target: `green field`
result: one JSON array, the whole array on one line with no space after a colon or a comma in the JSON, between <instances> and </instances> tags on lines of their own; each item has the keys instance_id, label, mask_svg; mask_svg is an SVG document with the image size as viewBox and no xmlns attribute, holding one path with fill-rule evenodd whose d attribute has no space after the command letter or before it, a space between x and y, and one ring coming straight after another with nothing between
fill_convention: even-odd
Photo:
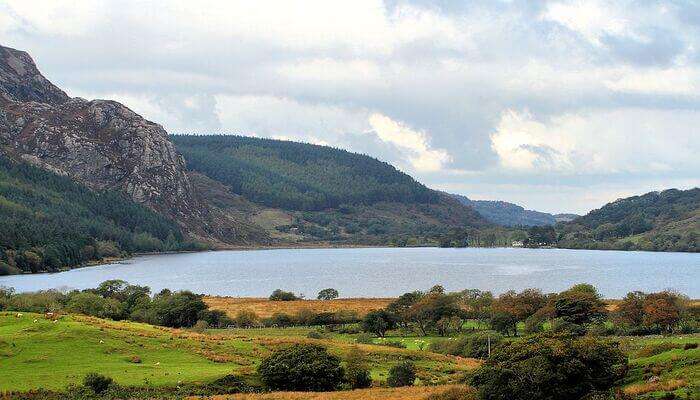
<instances>
[{"instance_id":1,"label":"green field","mask_svg":"<svg viewBox=\"0 0 700 400\"><path fill-rule=\"evenodd\" d=\"M62 316L56 323L39 314L23 313L6 313L0 313L0 391L36 389L61 389L71 384L79 383L83 376L90 372L98 372L113 378L121 385L175 385L179 382L206 382L227 374L252 375L261 358L277 347L295 343L312 341L326 345L332 353L342 356L353 346L351 337L330 337L319 340L305 338L310 328L231 330L211 330L204 334L131 322L117 322L76 315ZM413 360L420 370L419 378L424 383L444 383L457 381L462 373L477 366L479 362L426 352L371 345L358 345L367 355L373 379L384 380L391 366L405 359Z\"/></svg>"},{"instance_id":2,"label":"green field","mask_svg":"<svg viewBox=\"0 0 700 400\"><path fill-rule=\"evenodd\" d=\"M55 322L41 314L0 312L0 391L25 390L40 388L59 390L78 382L89 372L98 372L111 377L119 384L137 386L173 386L179 383L205 383L230 373L252 377L261 358L278 346L311 341L324 344L334 354L342 356L355 345L356 334L323 333L323 339L308 339L307 334L316 329L307 327L278 329L272 328L256 329L209 330L205 333L158 327L134 322L117 322L76 315L64 315ZM682 398L700 393L700 349L683 349L687 343L700 343L700 335L680 335L672 337L626 337L616 338L630 358L630 370L624 384L626 390L645 396L659 397L669 389ZM367 355L373 380L384 380L391 366L407 358L415 362L419 369L419 384L437 384L458 382L465 372L478 366L478 361L440 355L426 350L433 337L401 336L388 336L384 339L376 338L371 345L358 345ZM380 345L386 342L402 342L407 348L403 349Z\"/></svg>"}]
</instances>

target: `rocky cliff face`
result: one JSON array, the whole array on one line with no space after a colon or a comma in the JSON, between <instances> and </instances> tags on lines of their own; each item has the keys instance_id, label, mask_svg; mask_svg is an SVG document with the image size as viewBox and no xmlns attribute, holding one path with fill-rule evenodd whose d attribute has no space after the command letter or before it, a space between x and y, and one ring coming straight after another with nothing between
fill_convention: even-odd
<instances>
[{"instance_id":1,"label":"rocky cliff face","mask_svg":"<svg viewBox=\"0 0 700 400\"><path fill-rule=\"evenodd\" d=\"M226 234L232 227L222 227L209 208L197 195L186 173L184 158L178 154L162 126L146 120L118 102L101 100L88 101L80 98L71 98L41 75L32 59L27 53L0 46L0 150L13 158L21 159L57 173L67 175L95 190L117 190L126 193L135 201L146 205L180 222L185 231L198 238L207 238L230 242L237 242Z\"/></svg>"}]
</instances>

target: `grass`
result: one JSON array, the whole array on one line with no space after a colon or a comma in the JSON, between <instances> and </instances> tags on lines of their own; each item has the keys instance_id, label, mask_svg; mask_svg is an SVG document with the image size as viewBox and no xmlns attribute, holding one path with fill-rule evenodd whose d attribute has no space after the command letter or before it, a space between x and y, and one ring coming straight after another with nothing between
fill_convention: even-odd
<instances>
[{"instance_id":1,"label":"grass","mask_svg":"<svg viewBox=\"0 0 700 400\"><path fill-rule=\"evenodd\" d=\"M688 343L700 343L700 335L694 335L681 335L670 337L637 337L621 338L622 349L630 356L630 370L626 379L624 387L625 392L632 395L644 394L656 397L671 392L684 399L688 392L700 397L700 348L684 350L683 346Z\"/></svg>"},{"instance_id":2,"label":"grass","mask_svg":"<svg viewBox=\"0 0 700 400\"><path fill-rule=\"evenodd\" d=\"M437 395L452 390L459 386L447 385L440 386L417 386L397 388L376 388L348 391L314 393L302 392L280 392L261 394L253 394L222 396L214 396L212 400L365 400L369 399L376 400L422 400L431 395Z\"/></svg>"},{"instance_id":3,"label":"grass","mask_svg":"<svg viewBox=\"0 0 700 400\"><path fill-rule=\"evenodd\" d=\"M349 341L331 337L324 339L307 339L303 329L257 330L211 330L203 334L130 322L117 322L76 315L62 316L56 323L39 314L23 313L20 318L14 313L0 313L0 391L21 390L40 388L59 390L69 385L80 382L85 374L96 371L114 378L117 383L124 385L145 385L164 386L175 385L179 382L203 383L230 373L244 376L253 374L261 359L277 347L301 343L318 343L327 347L331 353L343 357L355 346ZM480 361L436 354L429 352L363 344L357 345L367 356L373 380L384 381L391 367L405 360L412 360L419 369L419 383L441 384L458 382L463 373L478 366ZM131 362L137 356L141 363Z\"/></svg>"},{"instance_id":4,"label":"grass","mask_svg":"<svg viewBox=\"0 0 700 400\"><path fill-rule=\"evenodd\" d=\"M261 318L266 318L271 316L276 313L283 313L291 315L295 315L300 311L305 309L316 313L346 311L355 312L361 317L365 315L370 311L383 308L395 299L387 298L366 298L338 299L326 301L316 300L281 301L273 301L263 298L244 298L222 297L205 297L205 301L210 308L224 311L231 317L235 317L241 310L250 310L254 312Z\"/></svg>"}]
</instances>

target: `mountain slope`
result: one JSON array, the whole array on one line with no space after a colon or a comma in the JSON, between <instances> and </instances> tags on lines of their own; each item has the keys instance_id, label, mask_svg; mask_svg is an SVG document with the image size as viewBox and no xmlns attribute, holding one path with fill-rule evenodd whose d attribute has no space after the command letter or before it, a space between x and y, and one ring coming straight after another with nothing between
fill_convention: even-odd
<instances>
[{"instance_id":1,"label":"mountain slope","mask_svg":"<svg viewBox=\"0 0 700 400\"><path fill-rule=\"evenodd\" d=\"M272 227L278 238L288 240L350 241L356 243L385 243L392 237L433 238L455 227L476 228L488 225L476 212L444 194L427 188L388 164L370 157L329 147L285 141L228 135L204 136L174 135L170 137L187 161L191 170L217 182L227 188L231 196L238 196L253 203L257 210L253 211L252 222ZM234 203L240 203L240 199L230 199Z\"/></svg>"},{"instance_id":2,"label":"mountain slope","mask_svg":"<svg viewBox=\"0 0 700 400\"><path fill-rule=\"evenodd\" d=\"M269 241L265 234L261 236L235 217L212 207L201 199L189 179L182 156L177 153L166 132L160 125L146 120L118 102L103 100L88 101L80 98L71 98L41 75L31 57L24 52L0 46L0 152L13 159L24 161L61 175L66 175L93 190L122 192L137 203L142 204L177 222L184 233L191 238L216 244L239 244L264 243Z\"/></svg>"},{"instance_id":3,"label":"mountain slope","mask_svg":"<svg viewBox=\"0 0 700 400\"><path fill-rule=\"evenodd\" d=\"M531 210L527 210L520 206L509 202L501 201L471 200L465 196L452 194L453 197L463 204L472 207L482 216L489 221L495 224L508 227L525 226L533 226L554 225L557 221L556 215Z\"/></svg>"},{"instance_id":4,"label":"mountain slope","mask_svg":"<svg viewBox=\"0 0 700 400\"><path fill-rule=\"evenodd\" d=\"M611 249L669 251L700 251L700 187L688 190L672 189L660 192L652 192L642 195L617 200L572 221L557 225L559 235L558 246L572 248Z\"/></svg>"},{"instance_id":5,"label":"mountain slope","mask_svg":"<svg viewBox=\"0 0 700 400\"><path fill-rule=\"evenodd\" d=\"M122 194L112 191L93 191L67 178L24 163L14 162L0 155L0 241L0 275L21 272L53 271L110 256L117 256L124 252L135 252L192 249L194 245L186 243L179 227L175 222L147 208L132 201Z\"/></svg>"}]
</instances>

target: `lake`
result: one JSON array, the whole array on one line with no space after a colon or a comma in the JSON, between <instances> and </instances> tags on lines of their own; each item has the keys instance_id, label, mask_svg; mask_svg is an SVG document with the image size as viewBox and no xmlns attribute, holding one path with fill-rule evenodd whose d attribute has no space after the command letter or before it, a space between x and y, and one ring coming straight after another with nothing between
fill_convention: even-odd
<instances>
[{"instance_id":1,"label":"lake","mask_svg":"<svg viewBox=\"0 0 700 400\"><path fill-rule=\"evenodd\" d=\"M190 253L141 256L118 263L78 269L57 273L0 277L0 286L12 286L18 291L33 291L43 289L91 288L108 279L122 279L135 284L150 286L155 293L164 288L192 290L197 293L246 297L267 297L274 289L281 288L314 297L319 290L330 287L338 289L342 297L389 297L415 290L425 290L436 284L441 284L449 291L476 288L500 293L509 289L539 288L545 292L560 291L580 282L593 283L606 298L620 298L632 290L652 291L675 289L694 298L700 298L700 254L547 249L487 248L444 249L438 248L348 248L344 249L287 249Z\"/></svg>"}]
</instances>

